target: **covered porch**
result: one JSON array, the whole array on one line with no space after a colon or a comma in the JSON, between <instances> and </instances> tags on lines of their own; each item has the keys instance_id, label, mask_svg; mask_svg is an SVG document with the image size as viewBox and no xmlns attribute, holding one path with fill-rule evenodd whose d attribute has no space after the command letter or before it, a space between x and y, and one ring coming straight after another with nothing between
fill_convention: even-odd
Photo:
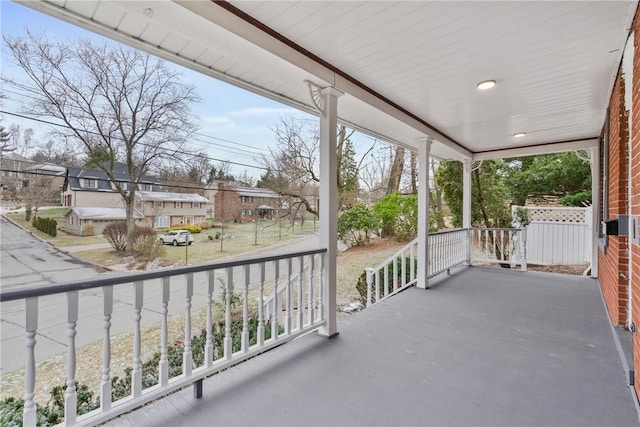
<instances>
[{"instance_id":1,"label":"covered porch","mask_svg":"<svg viewBox=\"0 0 640 427\"><path fill-rule=\"evenodd\" d=\"M446 251L434 248L437 239L429 236L429 157L463 162L463 240L467 247L451 242L455 259L437 272L471 260L471 171L477 162L498 158L577 150L591 153L594 206L600 206L600 174L606 186L609 170L600 166L601 135L614 80L625 48L635 48L629 30L637 2L546 3L530 2L515 3L379 2L279 2L155 2L62 2L45 0L23 4L319 116L320 231L319 248L308 252L235 264L204 265L157 273L0 294L1 301L25 303L25 425L35 425L34 381L39 299L54 294L66 299L68 350L65 423L90 425L110 419L147 402L154 403L110 421L115 425L488 425L638 425L638 414L596 280L465 266L450 278L432 278L435 258ZM369 293L378 303L337 323L336 314L337 181L336 132L338 122L415 151L418 158L418 238L412 251L412 281L417 286L380 301L379 285ZM203 366L193 367L190 316L194 288L206 297L208 349L211 345L211 298L222 272L227 293L238 286L247 304L249 288L260 288L258 343L250 345L245 307L240 354L233 346L230 303L225 306L224 353L215 359L209 350ZM78 292L102 289L103 343L101 406L96 413L76 418L75 343L79 309ZM132 391L119 403L111 401L110 342L114 286L125 285L132 308L118 315L133 316ZM163 289L153 300L163 323L158 386L143 388L140 349L141 312L146 306L142 295L150 289ZM168 377L166 320L170 300L185 305L183 375ZM262 311L270 304L279 310L285 300L286 320L273 320L269 340ZM598 277L598 230L594 226L591 276ZM264 271L275 282L273 296L263 300ZM190 386L166 398L161 396L194 383L196 394L204 387L202 399L195 399ZM180 296L171 296L173 276L179 276ZM486 80L497 84L495 92L479 92ZM593 224L607 220L594 208ZM306 305L308 312L293 310Z\"/></svg>"},{"instance_id":2,"label":"covered porch","mask_svg":"<svg viewBox=\"0 0 640 427\"><path fill-rule=\"evenodd\" d=\"M477 267L461 267L450 276L440 275L429 290L411 288L340 321L340 336L330 341L312 333L205 380L203 398L194 400L192 388L188 388L114 420L110 425L423 425L509 425L630 426L639 424L633 397L622 366L597 281L584 277Z\"/></svg>"}]
</instances>

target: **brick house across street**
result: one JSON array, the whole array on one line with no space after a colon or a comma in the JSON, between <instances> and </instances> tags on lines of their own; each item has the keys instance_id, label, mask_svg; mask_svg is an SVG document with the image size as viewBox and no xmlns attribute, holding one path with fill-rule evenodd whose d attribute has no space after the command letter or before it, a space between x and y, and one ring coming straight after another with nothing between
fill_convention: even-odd
<instances>
[{"instance_id":1,"label":"brick house across street","mask_svg":"<svg viewBox=\"0 0 640 427\"><path fill-rule=\"evenodd\" d=\"M215 208L214 217L216 221L235 222L248 222L256 219L263 220L267 220L276 219L282 207L282 201L280 195L271 190L260 188L240 186L218 183L218 189L214 196L214 206Z\"/></svg>"}]
</instances>

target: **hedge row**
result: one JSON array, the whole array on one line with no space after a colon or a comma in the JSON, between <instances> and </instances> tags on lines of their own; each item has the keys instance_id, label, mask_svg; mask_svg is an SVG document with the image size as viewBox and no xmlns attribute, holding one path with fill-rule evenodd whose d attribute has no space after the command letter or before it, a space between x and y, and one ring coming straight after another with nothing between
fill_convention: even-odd
<instances>
[{"instance_id":1,"label":"hedge row","mask_svg":"<svg viewBox=\"0 0 640 427\"><path fill-rule=\"evenodd\" d=\"M199 226L195 225L180 225L178 226L173 226L166 229L166 231L179 230L185 230L191 232L192 234L201 233L203 229Z\"/></svg>"},{"instance_id":2,"label":"hedge row","mask_svg":"<svg viewBox=\"0 0 640 427\"><path fill-rule=\"evenodd\" d=\"M53 237L57 237L57 221L53 219L49 218L34 217L32 223L35 228Z\"/></svg>"}]
</instances>

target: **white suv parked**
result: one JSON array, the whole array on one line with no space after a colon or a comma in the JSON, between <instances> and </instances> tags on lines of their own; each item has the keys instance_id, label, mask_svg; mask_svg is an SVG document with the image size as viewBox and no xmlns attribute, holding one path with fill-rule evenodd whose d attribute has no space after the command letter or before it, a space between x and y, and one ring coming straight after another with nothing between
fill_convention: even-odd
<instances>
[{"instance_id":1,"label":"white suv parked","mask_svg":"<svg viewBox=\"0 0 640 427\"><path fill-rule=\"evenodd\" d=\"M192 235L189 231L183 230L172 230L162 235L159 240L163 242L163 244L171 244L174 246L181 244L186 244L190 245L193 243L194 239Z\"/></svg>"}]
</instances>

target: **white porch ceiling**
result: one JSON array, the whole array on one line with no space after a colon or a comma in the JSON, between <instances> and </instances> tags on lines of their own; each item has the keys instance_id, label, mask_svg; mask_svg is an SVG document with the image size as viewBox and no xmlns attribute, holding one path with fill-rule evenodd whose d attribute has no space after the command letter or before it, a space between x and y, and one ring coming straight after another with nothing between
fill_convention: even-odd
<instances>
[{"instance_id":1,"label":"white porch ceiling","mask_svg":"<svg viewBox=\"0 0 640 427\"><path fill-rule=\"evenodd\" d=\"M433 154L442 158L456 158L476 152L478 159L499 155L499 150L518 148L522 151L541 152L591 145L602 127L612 83L616 75L637 1L504 2L350 1L232 1L221 5L207 0L122 1L100 0L29 0L21 3L248 89L306 110L314 110L305 79L321 86L333 85L347 94L339 99L339 119L368 133L415 148L429 136L434 137ZM498 81L496 87L487 91L476 90L476 83L490 79ZM524 138L513 138L516 132L527 132Z\"/></svg>"}]
</instances>

